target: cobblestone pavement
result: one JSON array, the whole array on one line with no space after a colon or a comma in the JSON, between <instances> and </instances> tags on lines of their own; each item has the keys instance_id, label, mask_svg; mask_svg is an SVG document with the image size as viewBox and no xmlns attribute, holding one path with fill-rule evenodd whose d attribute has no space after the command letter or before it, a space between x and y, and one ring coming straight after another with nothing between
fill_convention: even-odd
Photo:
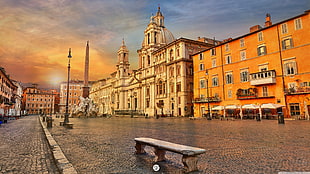
<instances>
[{"instance_id":1,"label":"cobblestone pavement","mask_svg":"<svg viewBox=\"0 0 310 174\"><path fill-rule=\"evenodd\" d=\"M11 120L6 124L2 124L0 128L0 173L17 174L45 174L50 173L55 174L59 173L48 145L37 116L27 116L17 120Z\"/></svg>"},{"instance_id":2,"label":"cobblestone pavement","mask_svg":"<svg viewBox=\"0 0 310 174\"><path fill-rule=\"evenodd\" d=\"M66 129L60 126L57 118L54 127L50 130L54 138L58 143L69 160L79 173L156 173L152 171L154 155L151 148L147 148L148 155L135 155L135 143L133 139L136 137L150 137L165 140L176 143L199 147L206 149L206 153L199 156L198 165L200 171L196 173L277 173L281 171L292 172L310 172L310 121L286 121L284 125L278 124L277 120L264 120L259 122L254 120L237 120L233 121L207 120L203 119L199 120L190 120L186 118L164 118L156 119L111 117L113 118L95 118L83 119L73 118L69 121L75 124L73 129ZM168 162L160 163L162 171L157 173L182 173L181 155L167 152Z\"/></svg>"}]
</instances>

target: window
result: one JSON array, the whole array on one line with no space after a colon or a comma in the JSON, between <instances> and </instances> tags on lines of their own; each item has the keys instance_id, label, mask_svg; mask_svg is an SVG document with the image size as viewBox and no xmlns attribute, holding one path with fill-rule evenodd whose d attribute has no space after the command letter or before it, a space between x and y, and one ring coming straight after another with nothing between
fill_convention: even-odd
<instances>
[{"instance_id":1,"label":"window","mask_svg":"<svg viewBox=\"0 0 310 174\"><path fill-rule=\"evenodd\" d=\"M246 51L244 50L242 51L240 51L240 58L241 60L245 60L246 58Z\"/></svg>"},{"instance_id":2,"label":"window","mask_svg":"<svg viewBox=\"0 0 310 174\"><path fill-rule=\"evenodd\" d=\"M216 50L217 49L214 48L210 49L210 54L211 56L215 56L216 54Z\"/></svg>"},{"instance_id":3,"label":"window","mask_svg":"<svg viewBox=\"0 0 310 174\"><path fill-rule=\"evenodd\" d=\"M228 52L230 50L228 42L226 45L225 43L225 51Z\"/></svg>"},{"instance_id":4,"label":"window","mask_svg":"<svg viewBox=\"0 0 310 174\"><path fill-rule=\"evenodd\" d=\"M300 110L299 103L292 103L288 104L290 105L290 110L291 116L301 115L300 114Z\"/></svg>"},{"instance_id":5,"label":"window","mask_svg":"<svg viewBox=\"0 0 310 174\"><path fill-rule=\"evenodd\" d=\"M204 64L200 64L199 67L200 72L202 70L204 70Z\"/></svg>"},{"instance_id":6,"label":"window","mask_svg":"<svg viewBox=\"0 0 310 174\"><path fill-rule=\"evenodd\" d=\"M177 48L176 53L177 53L177 57L181 56L180 55L180 50L181 49Z\"/></svg>"},{"instance_id":7,"label":"window","mask_svg":"<svg viewBox=\"0 0 310 174\"><path fill-rule=\"evenodd\" d=\"M179 76L181 75L180 68L181 70L181 66L179 65L177 65L176 70L176 75Z\"/></svg>"},{"instance_id":8,"label":"window","mask_svg":"<svg viewBox=\"0 0 310 174\"><path fill-rule=\"evenodd\" d=\"M232 98L232 90L228 90L227 93L228 98Z\"/></svg>"},{"instance_id":9,"label":"window","mask_svg":"<svg viewBox=\"0 0 310 174\"><path fill-rule=\"evenodd\" d=\"M281 33L284 34L288 33L288 28L286 23L282 24L281 25Z\"/></svg>"},{"instance_id":10,"label":"window","mask_svg":"<svg viewBox=\"0 0 310 174\"><path fill-rule=\"evenodd\" d=\"M200 88L205 88L205 79L200 79Z\"/></svg>"},{"instance_id":11,"label":"window","mask_svg":"<svg viewBox=\"0 0 310 174\"><path fill-rule=\"evenodd\" d=\"M294 22L295 26L295 30L303 29L302 28L302 22L301 18L297 18L299 19L295 19Z\"/></svg>"},{"instance_id":12,"label":"window","mask_svg":"<svg viewBox=\"0 0 310 174\"><path fill-rule=\"evenodd\" d=\"M146 97L150 97L150 87L147 87L146 90Z\"/></svg>"},{"instance_id":13,"label":"window","mask_svg":"<svg viewBox=\"0 0 310 174\"><path fill-rule=\"evenodd\" d=\"M172 83L170 83L170 93L174 93L174 84Z\"/></svg>"},{"instance_id":14,"label":"window","mask_svg":"<svg viewBox=\"0 0 310 174\"><path fill-rule=\"evenodd\" d=\"M174 75L174 67L170 67L170 76L173 77Z\"/></svg>"},{"instance_id":15,"label":"window","mask_svg":"<svg viewBox=\"0 0 310 174\"><path fill-rule=\"evenodd\" d=\"M174 60L173 51L171 48L169 55L170 55L170 61L173 61Z\"/></svg>"},{"instance_id":16,"label":"window","mask_svg":"<svg viewBox=\"0 0 310 174\"><path fill-rule=\"evenodd\" d=\"M231 55L227 55L225 58L226 62L226 64L228 64L232 63Z\"/></svg>"},{"instance_id":17,"label":"window","mask_svg":"<svg viewBox=\"0 0 310 174\"><path fill-rule=\"evenodd\" d=\"M157 94L161 95L164 94L165 94L165 89L166 91L165 84L164 82L160 80L158 83L157 88Z\"/></svg>"},{"instance_id":18,"label":"window","mask_svg":"<svg viewBox=\"0 0 310 174\"><path fill-rule=\"evenodd\" d=\"M293 75L297 74L297 69L296 62L294 61L288 61L290 62L285 62L284 65L284 72L285 70L284 74L287 75Z\"/></svg>"},{"instance_id":19,"label":"window","mask_svg":"<svg viewBox=\"0 0 310 174\"><path fill-rule=\"evenodd\" d=\"M203 54L201 52L199 55L199 60L203 60Z\"/></svg>"},{"instance_id":20,"label":"window","mask_svg":"<svg viewBox=\"0 0 310 174\"><path fill-rule=\"evenodd\" d=\"M212 77L212 86L214 86L212 87L219 86L218 81L218 77Z\"/></svg>"},{"instance_id":21,"label":"window","mask_svg":"<svg viewBox=\"0 0 310 174\"><path fill-rule=\"evenodd\" d=\"M147 98L146 101L146 108L149 108L150 106L150 98Z\"/></svg>"},{"instance_id":22,"label":"window","mask_svg":"<svg viewBox=\"0 0 310 174\"><path fill-rule=\"evenodd\" d=\"M240 47L244 47L245 46L245 42L243 37L241 40L240 38Z\"/></svg>"},{"instance_id":23,"label":"window","mask_svg":"<svg viewBox=\"0 0 310 174\"><path fill-rule=\"evenodd\" d=\"M267 97L268 95L268 87L267 86L263 86L262 89L262 95L263 97Z\"/></svg>"},{"instance_id":24,"label":"window","mask_svg":"<svg viewBox=\"0 0 310 174\"><path fill-rule=\"evenodd\" d=\"M150 61L150 56L148 54L147 58L147 62L148 66L150 66L151 60Z\"/></svg>"},{"instance_id":25,"label":"window","mask_svg":"<svg viewBox=\"0 0 310 174\"><path fill-rule=\"evenodd\" d=\"M263 34L264 33L260 32L256 35L258 36L258 41L260 41L258 42L263 41Z\"/></svg>"},{"instance_id":26,"label":"window","mask_svg":"<svg viewBox=\"0 0 310 174\"><path fill-rule=\"evenodd\" d=\"M176 85L177 89L177 92L181 92L181 83L177 83L177 87Z\"/></svg>"},{"instance_id":27,"label":"window","mask_svg":"<svg viewBox=\"0 0 310 174\"><path fill-rule=\"evenodd\" d=\"M216 59L215 58L211 60L212 62L212 67L216 67Z\"/></svg>"},{"instance_id":28,"label":"window","mask_svg":"<svg viewBox=\"0 0 310 174\"><path fill-rule=\"evenodd\" d=\"M267 53L266 47L267 46L264 45L260 46L257 48L258 56L266 55Z\"/></svg>"},{"instance_id":29,"label":"window","mask_svg":"<svg viewBox=\"0 0 310 174\"><path fill-rule=\"evenodd\" d=\"M233 82L233 77L232 73L226 73L225 78L226 84L232 84Z\"/></svg>"},{"instance_id":30,"label":"window","mask_svg":"<svg viewBox=\"0 0 310 174\"><path fill-rule=\"evenodd\" d=\"M283 40L282 41L282 48L283 50L292 48L293 46L293 42L292 38L287 38Z\"/></svg>"},{"instance_id":31,"label":"window","mask_svg":"<svg viewBox=\"0 0 310 174\"><path fill-rule=\"evenodd\" d=\"M248 82L249 78L248 79L249 75L248 70L243 70L240 74L240 81L243 82Z\"/></svg>"}]
</instances>

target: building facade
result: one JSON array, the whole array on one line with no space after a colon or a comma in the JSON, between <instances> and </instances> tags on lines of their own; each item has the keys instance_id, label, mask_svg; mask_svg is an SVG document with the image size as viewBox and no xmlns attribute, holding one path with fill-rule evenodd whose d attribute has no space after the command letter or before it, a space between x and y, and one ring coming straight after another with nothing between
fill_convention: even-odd
<instances>
[{"instance_id":1,"label":"building facade","mask_svg":"<svg viewBox=\"0 0 310 174\"><path fill-rule=\"evenodd\" d=\"M15 107L15 103L17 88L18 88L9 77L6 73L5 69L1 67L0 68L0 116L8 116L12 114L12 109L13 111Z\"/></svg>"},{"instance_id":2,"label":"building facade","mask_svg":"<svg viewBox=\"0 0 310 174\"><path fill-rule=\"evenodd\" d=\"M23 107L27 114L31 115L38 114L43 114L47 115L55 113L54 109L55 103L55 98L57 94L56 90L44 90L38 89L36 85L33 85L35 86L25 88L23 91Z\"/></svg>"},{"instance_id":3,"label":"building facade","mask_svg":"<svg viewBox=\"0 0 310 174\"><path fill-rule=\"evenodd\" d=\"M78 105L80 101L80 97L82 96L83 92L83 90L84 82L80 80L71 80L69 83L69 87L68 106L68 111L70 112L72 108L73 108ZM60 95L59 112L62 113L62 114L66 112L66 108L67 90L67 82L62 82L60 85Z\"/></svg>"},{"instance_id":4,"label":"building facade","mask_svg":"<svg viewBox=\"0 0 310 174\"><path fill-rule=\"evenodd\" d=\"M215 108L221 108L234 105L238 108L251 104L258 106L262 106L262 104L272 103L276 106L280 106L286 117L309 117L308 111L310 104L310 71L309 67L310 62L310 58L308 53L310 49L310 16L307 10L305 13L280 22L273 25L269 14L266 15L265 27L255 26L251 28L249 33L234 39L229 39L218 45L193 55L194 65L194 107L195 117L200 117ZM265 115L268 110L258 111Z\"/></svg>"},{"instance_id":5,"label":"building facade","mask_svg":"<svg viewBox=\"0 0 310 174\"><path fill-rule=\"evenodd\" d=\"M193 62L190 55L213 46L216 41L209 39L201 38L200 41L183 38L175 39L172 33L164 26L164 18L159 7L156 15L151 17L150 22L144 32L144 39L142 42L142 47L138 51L139 68L130 72L130 64L128 59L129 53L124 41L118 51L118 61L116 67L116 71L112 73L110 78L101 80L95 83L90 92L90 96L99 107L100 114L143 114L151 116L159 115L166 116L188 116L193 115L193 106L192 102L193 92Z\"/></svg>"}]
</instances>

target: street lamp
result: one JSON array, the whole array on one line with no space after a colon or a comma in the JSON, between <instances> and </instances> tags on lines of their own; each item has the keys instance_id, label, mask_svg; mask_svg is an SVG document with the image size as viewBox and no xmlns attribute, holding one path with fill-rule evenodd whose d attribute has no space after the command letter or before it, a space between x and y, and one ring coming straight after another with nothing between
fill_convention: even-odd
<instances>
[{"instance_id":1,"label":"street lamp","mask_svg":"<svg viewBox=\"0 0 310 174\"><path fill-rule=\"evenodd\" d=\"M67 90L66 103L65 112L64 125L68 123L69 123L69 118L68 107L69 93L69 89L70 73L70 59L72 58L71 53L71 48L69 48L68 63L68 73L67 86Z\"/></svg>"},{"instance_id":2,"label":"street lamp","mask_svg":"<svg viewBox=\"0 0 310 174\"><path fill-rule=\"evenodd\" d=\"M134 97L131 93L130 98L130 104L131 114L131 118L133 118L133 97Z\"/></svg>"},{"instance_id":3,"label":"street lamp","mask_svg":"<svg viewBox=\"0 0 310 174\"><path fill-rule=\"evenodd\" d=\"M206 70L206 78L207 92L207 96L208 110L207 119L210 120L212 119L211 115L209 114L211 114L210 110L210 106L209 93L209 88L208 81L209 77L208 70Z\"/></svg>"}]
</instances>

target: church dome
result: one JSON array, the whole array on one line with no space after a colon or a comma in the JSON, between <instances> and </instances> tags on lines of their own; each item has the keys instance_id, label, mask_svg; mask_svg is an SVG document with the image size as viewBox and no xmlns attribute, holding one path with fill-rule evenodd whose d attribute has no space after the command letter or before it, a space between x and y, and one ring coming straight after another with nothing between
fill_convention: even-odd
<instances>
[{"instance_id":1,"label":"church dome","mask_svg":"<svg viewBox=\"0 0 310 174\"><path fill-rule=\"evenodd\" d=\"M162 43L168 44L169 43L173 42L175 39L172 33L166 28L162 27L161 29L161 33L160 34Z\"/></svg>"}]
</instances>

